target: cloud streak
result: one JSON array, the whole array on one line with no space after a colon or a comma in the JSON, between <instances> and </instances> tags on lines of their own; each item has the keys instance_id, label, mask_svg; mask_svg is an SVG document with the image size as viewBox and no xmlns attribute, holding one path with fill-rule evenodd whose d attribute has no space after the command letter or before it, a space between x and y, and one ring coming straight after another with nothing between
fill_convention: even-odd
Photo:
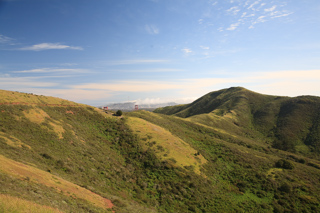
<instances>
[{"instance_id":1,"label":"cloud streak","mask_svg":"<svg viewBox=\"0 0 320 213\"><path fill-rule=\"evenodd\" d=\"M145 25L145 30L146 30L148 34L155 35L159 34L160 30L159 32L159 28L158 28L154 25Z\"/></svg>"},{"instance_id":2,"label":"cloud streak","mask_svg":"<svg viewBox=\"0 0 320 213\"><path fill-rule=\"evenodd\" d=\"M1 33L0 35L0 44L6 44L11 43L14 39L11 38L3 35Z\"/></svg>"},{"instance_id":3,"label":"cloud streak","mask_svg":"<svg viewBox=\"0 0 320 213\"><path fill-rule=\"evenodd\" d=\"M113 71L118 72L122 72L139 73L155 73L160 72L158 73L167 72L179 72L184 71L183 69L179 69L165 68L154 68L152 69L143 69L135 70L137 69L127 70L113 70Z\"/></svg>"},{"instance_id":4,"label":"cloud streak","mask_svg":"<svg viewBox=\"0 0 320 213\"><path fill-rule=\"evenodd\" d=\"M35 51L52 50L61 50L65 49L78 50L83 50L83 48L81 47L73 46L63 45L59 43L39 43L41 44L37 44L30 46L20 48L19 50L26 50Z\"/></svg>"},{"instance_id":5,"label":"cloud streak","mask_svg":"<svg viewBox=\"0 0 320 213\"><path fill-rule=\"evenodd\" d=\"M12 73L55 73L60 72L58 73L62 72L67 73L73 72L71 73L87 73L88 71L89 70L81 69L71 69L55 68L41 68L37 69L26 70L16 71L12 71Z\"/></svg>"},{"instance_id":6,"label":"cloud streak","mask_svg":"<svg viewBox=\"0 0 320 213\"><path fill-rule=\"evenodd\" d=\"M232 31L236 29L240 24L240 22L232 24L231 24L229 28L227 28L227 30Z\"/></svg>"},{"instance_id":7,"label":"cloud streak","mask_svg":"<svg viewBox=\"0 0 320 213\"><path fill-rule=\"evenodd\" d=\"M192 50L188 48L185 48L181 50L186 54L192 53Z\"/></svg>"},{"instance_id":8,"label":"cloud streak","mask_svg":"<svg viewBox=\"0 0 320 213\"><path fill-rule=\"evenodd\" d=\"M146 64L163 63L168 63L169 61L170 60L158 59L135 59L131 60L122 60L108 61L106 62L108 66L109 65L122 65L139 64Z\"/></svg>"}]
</instances>

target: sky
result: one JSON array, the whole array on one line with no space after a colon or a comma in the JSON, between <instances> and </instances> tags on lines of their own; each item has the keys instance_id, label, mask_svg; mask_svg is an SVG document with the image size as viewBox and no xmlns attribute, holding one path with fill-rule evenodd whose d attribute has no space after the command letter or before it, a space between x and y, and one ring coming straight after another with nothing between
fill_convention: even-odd
<instances>
[{"instance_id":1,"label":"sky","mask_svg":"<svg viewBox=\"0 0 320 213\"><path fill-rule=\"evenodd\" d=\"M320 96L320 0L314 0L0 0L0 89L58 97L95 106L128 101L138 101L138 103L158 103L172 101L179 103L188 103L210 92L235 86L239 86L264 94L288 96L311 95Z\"/></svg>"}]
</instances>

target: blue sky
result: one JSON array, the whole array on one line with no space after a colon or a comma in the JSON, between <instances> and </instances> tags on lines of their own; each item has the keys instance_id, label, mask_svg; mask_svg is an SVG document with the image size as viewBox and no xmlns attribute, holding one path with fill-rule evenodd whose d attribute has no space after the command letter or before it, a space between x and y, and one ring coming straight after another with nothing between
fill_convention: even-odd
<instances>
[{"instance_id":1,"label":"blue sky","mask_svg":"<svg viewBox=\"0 0 320 213\"><path fill-rule=\"evenodd\" d=\"M10 90L59 97L96 106L107 103L137 100L141 103L153 103L169 101L175 101L180 103L189 102L209 92L233 86L241 86L254 91L267 94L292 96L305 95L320 95L320 0L314 0L93 0L0 0L0 89Z\"/></svg>"}]
</instances>

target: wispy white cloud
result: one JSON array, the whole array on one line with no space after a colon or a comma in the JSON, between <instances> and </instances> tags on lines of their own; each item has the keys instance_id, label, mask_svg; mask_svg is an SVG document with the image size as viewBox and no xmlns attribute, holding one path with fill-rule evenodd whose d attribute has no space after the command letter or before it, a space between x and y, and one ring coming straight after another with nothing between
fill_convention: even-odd
<instances>
[{"instance_id":1,"label":"wispy white cloud","mask_svg":"<svg viewBox=\"0 0 320 213\"><path fill-rule=\"evenodd\" d=\"M216 1L211 4L213 6L214 6L218 4L218 1Z\"/></svg>"},{"instance_id":2,"label":"wispy white cloud","mask_svg":"<svg viewBox=\"0 0 320 213\"><path fill-rule=\"evenodd\" d=\"M240 24L240 22L236 22L238 23L231 24L227 29L227 30L231 31L236 29Z\"/></svg>"},{"instance_id":3,"label":"wispy white cloud","mask_svg":"<svg viewBox=\"0 0 320 213\"><path fill-rule=\"evenodd\" d=\"M210 47L204 46L200 46L201 49L208 50L210 49Z\"/></svg>"},{"instance_id":4,"label":"wispy white cloud","mask_svg":"<svg viewBox=\"0 0 320 213\"><path fill-rule=\"evenodd\" d=\"M39 43L41 44L37 44L30 46L20 48L19 50L29 50L34 51L51 50L55 49L58 50L66 49L79 50L83 50L83 48L82 47L72 46L65 45L58 43Z\"/></svg>"},{"instance_id":5,"label":"wispy white cloud","mask_svg":"<svg viewBox=\"0 0 320 213\"><path fill-rule=\"evenodd\" d=\"M248 12L243 12L241 16L241 18L245 17L247 13Z\"/></svg>"},{"instance_id":6,"label":"wispy white cloud","mask_svg":"<svg viewBox=\"0 0 320 213\"><path fill-rule=\"evenodd\" d=\"M277 6L275 5L270 8L267 8L263 10L266 12L271 12L275 10Z\"/></svg>"},{"instance_id":7,"label":"wispy white cloud","mask_svg":"<svg viewBox=\"0 0 320 213\"><path fill-rule=\"evenodd\" d=\"M1 33L0 35L0 43L4 44L9 43L10 43L15 39L2 35Z\"/></svg>"},{"instance_id":8,"label":"wispy white cloud","mask_svg":"<svg viewBox=\"0 0 320 213\"><path fill-rule=\"evenodd\" d=\"M185 48L181 50L186 54L188 54L192 52L192 50L188 48Z\"/></svg>"},{"instance_id":9,"label":"wispy white cloud","mask_svg":"<svg viewBox=\"0 0 320 213\"><path fill-rule=\"evenodd\" d=\"M249 9L253 10L256 10L254 6L258 4L260 4L258 3L262 0L258 0L254 2L246 9L251 10Z\"/></svg>"},{"instance_id":10,"label":"wispy white cloud","mask_svg":"<svg viewBox=\"0 0 320 213\"><path fill-rule=\"evenodd\" d=\"M284 9L287 4L281 4L277 1L268 2L261 0L248 0L244 2L242 1L234 1L229 3L233 5L229 9L225 10L225 15L228 15L232 18L229 18L231 22L228 27L219 28L218 31L222 32L223 30L227 30L232 31L238 28L240 25L247 26L251 29L254 28L254 25L272 20L278 18L289 16L294 13Z\"/></svg>"},{"instance_id":11,"label":"wispy white cloud","mask_svg":"<svg viewBox=\"0 0 320 213\"><path fill-rule=\"evenodd\" d=\"M227 10L226 11L234 15L237 15L240 10L238 6L234 6L232 7Z\"/></svg>"},{"instance_id":12,"label":"wispy white cloud","mask_svg":"<svg viewBox=\"0 0 320 213\"><path fill-rule=\"evenodd\" d=\"M145 64L162 63L166 63L170 62L169 60L159 59L133 59L131 60L123 60L107 61L106 64L109 65L120 65L137 64Z\"/></svg>"},{"instance_id":13,"label":"wispy white cloud","mask_svg":"<svg viewBox=\"0 0 320 213\"><path fill-rule=\"evenodd\" d=\"M41 68L37 69L26 70L16 71L12 71L12 73L55 73L59 72L70 73L70 72L75 73L84 73L88 72L88 70L82 69L71 69L55 68Z\"/></svg>"},{"instance_id":14,"label":"wispy white cloud","mask_svg":"<svg viewBox=\"0 0 320 213\"><path fill-rule=\"evenodd\" d=\"M158 73L165 72L180 72L185 70L181 69L165 68L154 68L150 69L142 69L136 70L138 69L122 70L124 69L111 70L114 72L124 72L141 73L155 73L160 72Z\"/></svg>"},{"instance_id":15,"label":"wispy white cloud","mask_svg":"<svg viewBox=\"0 0 320 213\"><path fill-rule=\"evenodd\" d=\"M159 34L160 30L159 32L159 28L154 25L150 24L152 25L145 25L145 29L147 32L148 33L152 35L154 35Z\"/></svg>"},{"instance_id":16,"label":"wispy white cloud","mask_svg":"<svg viewBox=\"0 0 320 213\"><path fill-rule=\"evenodd\" d=\"M26 77L0 77L0 83L2 88L4 89L17 91L18 90L22 91L21 88L25 88L26 87L30 88L47 87L51 87L59 85L56 83L39 81L39 79L38 78Z\"/></svg>"},{"instance_id":17,"label":"wispy white cloud","mask_svg":"<svg viewBox=\"0 0 320 213\"><path fill-rule=\"evenodd\" d=\"M286 12L288 11L282 12L276 11L272 13L271 16L272 19L275 18L285 17L290 15L294 13L292 12Z\"/></svg>"}]
</instances>

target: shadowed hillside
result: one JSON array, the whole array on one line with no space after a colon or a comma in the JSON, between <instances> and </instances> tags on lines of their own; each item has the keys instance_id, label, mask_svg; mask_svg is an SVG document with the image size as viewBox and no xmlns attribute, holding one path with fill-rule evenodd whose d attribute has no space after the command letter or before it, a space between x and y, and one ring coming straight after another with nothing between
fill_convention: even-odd
<instances>
[{"instance_id":1,"label":"shadowed hillside","mask_svg":"<svg viewBox=\"0 0 320 213\"><path fill-rule=\"evenodd\" d=\"M309 156L280 150L272 147L272 138L279 139L292 128L286 125L291 118L291 113L295 113L296 118L305 119L303 112L308 109L308 116L313 113L313 105L318 99L314 97L302 97L298 99L260 95L241 88L233 88L213 93L212 97L219 98L224 101L210 109L211 98L197 102L197 108L202 101L206 111L195 113L185 105L181 107L191 115L181 117L144 111L138 111L127 113L120 117L109 111L105 113L93 107L79 104L56 98L5 91L0 99L0 212L21 212L25 209L38 209L42 212L201 212L320 212L320 163L317 159L317 155ZM313 147L317 143L319 126L317 113L310 122L305 146ZM275 131L272 126L274 122L280 127ZM290 105L292 100L298 100Z\"/></svg>"}]
</instances>

